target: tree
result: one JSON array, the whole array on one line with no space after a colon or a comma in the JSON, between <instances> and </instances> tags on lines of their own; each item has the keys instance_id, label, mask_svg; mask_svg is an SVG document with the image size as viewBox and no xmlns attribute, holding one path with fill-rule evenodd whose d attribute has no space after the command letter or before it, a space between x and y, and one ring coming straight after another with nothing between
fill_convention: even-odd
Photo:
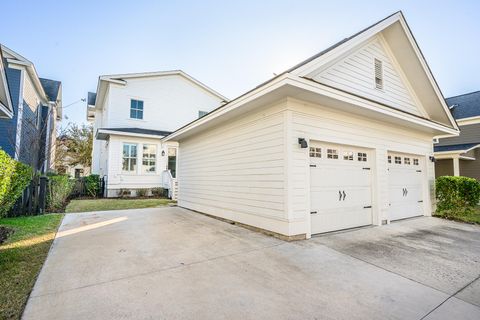
<instances>
[{"instance_id":1,"label":"tree","mask_svg":"<svg viewBox=\"0 0 480 320\"><path fill-rule=\"evenodd\" d=\"M93 142L93 127L90 125L79 125L70 123L67 128L57 139L56 158L56 165L57 169L66 164L73 166L80 164L85 167L89 167L91 166Z\"/></svg>"}]
</instances>

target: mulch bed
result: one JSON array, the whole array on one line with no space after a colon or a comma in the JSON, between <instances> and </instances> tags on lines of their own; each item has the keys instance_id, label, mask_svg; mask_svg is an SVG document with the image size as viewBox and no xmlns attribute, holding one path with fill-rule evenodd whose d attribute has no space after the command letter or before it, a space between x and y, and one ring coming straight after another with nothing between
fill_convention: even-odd
<instances>
[{"instance_id":1,"label":"mulch bed","mask_svg":"<svg viewBox=\"0 0 480 320\"><path fill-rule=\"evenodd\" d=\"M12 234L14 230L13 229L1 226L0 227L0 245L7 239L10 234Z\"/></svg>"}]
</instances>

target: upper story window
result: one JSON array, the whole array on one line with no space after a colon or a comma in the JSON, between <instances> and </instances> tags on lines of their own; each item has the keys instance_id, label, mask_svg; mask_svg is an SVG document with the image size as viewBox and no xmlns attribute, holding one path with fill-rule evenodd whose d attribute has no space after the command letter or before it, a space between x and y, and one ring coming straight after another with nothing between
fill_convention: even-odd
<instances>
[{"instance_id":1,"label":"upper story window","mask_svg":"<svg viewBox=\"0 0 480 320\"><path fill-rule=\"evenodd\" d=\"M123 145L123 153L122 170L125 171L130 171L132 172L136 171L137 165L137 144L125 143Z\"/></svg>"},{"instance_id":2,"label":"upper story window","mask_svg":"<svg viewBox=\"0 0 480 320\"><path fill-rule=\"evenodd\" d=\"M198 118L200 118L206 115L207 114L209 113L206 111L200 111L202 110L198 111Z\"/></svg>"},{"instance_id":3,"label":"upper story window","mask_svg":"<svg viewBox=\"0 0 480 320\"><path fill-rule=\"evenodd\" d=\"M139 100L131 99L130 116L130 118L135 119L143 119L143 109L144 105L143 101Z\"/></svg>"},{"instance_id":4,"label":"upper story window","mask_svg":"<svg viewBox=\"0 0 480 320\"><path fill-rule=\"evenodd\" d=\"M378 89L383 89L383 70L382 61L378 60L379 59L374 59L375 80L375 88Z\"/></svg>"},{"instance_id":5,"label":"upper story window","mask_svg":"<svg viewBox=\"0 0 480 320\"><path fill-rule=\"evenodd\" d=\"M156 145L150 144L144 144L143 147L142 162L143 172L146 173L155 173L156 169Z\"/></svg>"}]
</instances>

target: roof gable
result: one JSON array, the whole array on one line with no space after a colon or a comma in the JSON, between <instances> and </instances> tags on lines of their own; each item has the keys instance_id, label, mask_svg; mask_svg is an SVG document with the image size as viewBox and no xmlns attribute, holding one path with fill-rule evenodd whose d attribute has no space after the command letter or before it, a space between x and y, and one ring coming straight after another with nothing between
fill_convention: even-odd
<instances>
[{"instance_id":1,"label":"roof gable","mask_svg":"<svg viewBox=\"0 0 480 320\"><path fill-rule=\"evenodd\" d=\"M452 128L459 129L448 108L441 92L416 42L401 12L397 12L354 35L342 41L287 71L300 77L308 78L313 74L330 66L343 57L348 56L373 39L377 38L381 39L382 46L400 75L402 75L404 86L409 90L410 98L414 100L420 114L429 119ZM399 109L398 103L385 103L384 98L374 100L391 107ZM321 78L318 82L323 83Z\"/></svg>"},{"instance_id":2,"label":"roof gable","mask_svg":"<svg viewBox=\"0 0 480 320\"><path fill-rule=\"evenodd\" d=\"M386 105L391 105L403 111L419 116L427 117L427 115L404 76L394 57L390 54L389 49L381 36L376 35L366 41L350 53L344 55L328 63L309 73L306 77L321 83L360 95L379 102ZM375 85L375 59L381 63L382 85L382 89L377 89Z\"/></svg>"},{"instance_id":3,"label":"roof gable","mask_svg":"<svg viewBox=\"0 0 480 320\"><path fill-rule=\"evenodd\" d=\"M0 46L0 117L12 117L13 113L13 107L9 90L6 73L4 60L5 60L2 54L1 45Z\"/></svg>"}]
</instances>

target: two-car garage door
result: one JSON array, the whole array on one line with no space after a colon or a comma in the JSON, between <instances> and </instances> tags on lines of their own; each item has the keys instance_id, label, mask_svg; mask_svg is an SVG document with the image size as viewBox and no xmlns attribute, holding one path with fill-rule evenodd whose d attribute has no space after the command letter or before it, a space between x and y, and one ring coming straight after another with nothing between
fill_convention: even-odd
<instances>
[{"instance_id":1,"label":"two-car garage door","mask_svg":"<svg viewBox=\"0 0 480 320\"><path fill-rule=\"evenodd\" d=\"M309 151L310 165L310 202L311 230L312 234L327 232L369 225L373 224L372 213L373 200L372 195L372 176L375 170L372 150L351 146L317 142L311 142ZM388 153L388 182L389 220L395 220L423 215L422 194L422 158L404 154Z\"/></svg>"}]
</instances>

